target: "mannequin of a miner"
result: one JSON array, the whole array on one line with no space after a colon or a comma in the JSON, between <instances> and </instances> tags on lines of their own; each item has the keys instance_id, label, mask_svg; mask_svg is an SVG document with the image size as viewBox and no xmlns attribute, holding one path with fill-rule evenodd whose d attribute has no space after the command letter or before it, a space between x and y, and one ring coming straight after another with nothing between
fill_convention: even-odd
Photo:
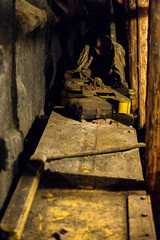
<instances>
[{"instance_id":1,"label":"mannequin of a miner","mask_svg":"<svg viewBox=\"0 0 160 240\"><path fill-rule=\"evenodd\" d=\"M71 73L73 78L77 76L77 73L79 73L81 78L85 75L86 75L93 78L97 78L97 77L101 79L105 85L111 86L113 88L119 88L123 86L127 86L127 84L125 80L125 52L122 46L116 42L112 41L109 36L105 35L98 37L95 44L91 45L85 45L85 46L80 55L78 62L77 61L78 66L75 70L71 72L69 71L68 70L64 77L68 78Z\"/></svg>"}]
</instances>

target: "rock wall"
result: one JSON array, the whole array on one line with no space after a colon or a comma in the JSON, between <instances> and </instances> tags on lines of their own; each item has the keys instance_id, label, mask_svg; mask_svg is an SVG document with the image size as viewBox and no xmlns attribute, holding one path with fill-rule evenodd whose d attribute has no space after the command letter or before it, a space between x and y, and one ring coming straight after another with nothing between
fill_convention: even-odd
<instances>
[{"instance_id":1,"label":"rock wall","mask_svg":"<svg viewBox=\"0 0 160 240\"><path fill-rule=\"evenodd\" d=\"M36 23L31 29L27 28L25 32L18 30L17 25L19 28L23 25L18 25L15 16L15 1L7 0L1 0L0 3L0 80L0 152L0 210L2 208L15 175L17 171L19 154L23 151L23 142L36 116L38 115L44 114L44 107L46 99L46 94L52 81L54 80L56 64L60 56L61 51L57 34L52 25L48 26L45 22L47 19L47 13L45 16L45 10L47 6L47 0L33 1L29 0L28 2L37 8L39 3L41 4L39 9L33 8L30 5L31 13L33 9L37 11L39 15L43 12L43 22ZM17 0L20 4L27 1L22 0ZM52 73L48 75L48 70Z\"/></svg>"},{"instance_id":2,"label":"rock wall","mask_svg":"<svg viewBox=\"0 0 160 240\"><path fill-rule=\"evenodd\" d=\"M46 87L45 84L44 68L46 59L46 55L45 48L46 50L45 41L45 36L44 31L37 31L34 33L29 34L22 38L19 38L16 42L16 73L17 95L17 112L19 123L19 130L22 131L23 135L26 136L27 132L35 118L35 115L44 114L44 108Z\"/></svg>"}]
</instances>

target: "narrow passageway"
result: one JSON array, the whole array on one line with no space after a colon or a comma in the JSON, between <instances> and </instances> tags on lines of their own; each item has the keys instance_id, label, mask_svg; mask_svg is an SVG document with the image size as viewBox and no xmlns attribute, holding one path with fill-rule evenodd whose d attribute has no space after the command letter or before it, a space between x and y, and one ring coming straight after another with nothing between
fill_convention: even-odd
<instances>
[{"instance_id":1,"label":"narrow passageway","mask_svg":"<svg viewBox=\"0 0 160 240\"><path fill-rule=\"evenodd\" d=\"M146 194L139 153L139 149L107 154L82 157L75 157L71 158L67 157L69 153L75 153L97 149L98 150L106 148L108 149L123 146L127 146L137 142L136 132L134 128L125 124L112 120L106 121L99 125L88 122L83 123L63 116L62 113L56 113L56 108L52 113L46 128L39 144L32 158L32 161L38 161L35 159L46 159L45 168L45 172L36 194L24 231L22 235L22 239L30 239L31 235L35 239L49 239L51 238L56 239L62 229L66 231L64 235L68 239L125 239L139 236L140 233L144 238L147 235L154 239L154 232L152 226L152 219L151 208ZM139 231L134 231L134 217L132 211L138 212L139 217L135 220L137 225L142 221L142 225ZM66 156L62 159L53 161L54 156L65 154ZM144 219L143 217L144 213L148 216ZM126 214L129 210L129 216ZM133 203L134 209L131 208ZM47 162L47 159L52 161Z\"/></svg>"},{"instance_id":2,"label":"narrow passageway","mask_svg":"<svg viewBox=\"0 0 160 240\"><path fill-rule=\"evenodd\" d=\"M141 0L17 0L13 1L1 0L0 5L0 85L0 99L2 103L0 110L0 186L1 190L0 203L0 239L5 240L57 239L80 240L96 239L125 240L159 239L160 213L158 204L159 194L158 172L159 162L159 68L159 37L158 20L160 4L156 1Z\"/></svg>"}]
</instances>

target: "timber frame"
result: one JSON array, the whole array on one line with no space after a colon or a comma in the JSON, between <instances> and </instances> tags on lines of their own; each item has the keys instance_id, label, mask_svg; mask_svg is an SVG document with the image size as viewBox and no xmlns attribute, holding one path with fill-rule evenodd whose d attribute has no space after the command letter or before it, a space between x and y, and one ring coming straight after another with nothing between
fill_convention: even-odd
<instances>
[{"instance_id":1,"label":"timber frame","mask_svg":"<svg viewBox=\"0 0 160 240\"><path fill-rule=\"evenodd\" d=\"M160 225L160 207L159 203L160 199L160 116L159 112L160 108L160 50L160 29L159 25L160 7L160 1L156 0L124 0L124 5L126 10L128 37L129 67L130 86L135 90L136 96L136 103L134 107L134 111L138 110L139 121L138 122L139 131L141 134L140 138L145 139L146 145L145 160L144 169L147 186L152 199L152 203L155 220L155 223L158 229Z\"/></svg>"}]
</instances>

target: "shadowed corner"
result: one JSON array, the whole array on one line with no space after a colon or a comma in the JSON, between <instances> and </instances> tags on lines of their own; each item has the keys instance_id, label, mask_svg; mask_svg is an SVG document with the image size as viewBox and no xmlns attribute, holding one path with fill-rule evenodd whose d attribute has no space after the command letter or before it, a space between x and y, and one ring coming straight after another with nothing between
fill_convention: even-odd
<instances>
[{"instance_id":1,"label":"shadowed corner","mask_svg":"<svg viewBox=\"0 0 160 240\"><path fill-rule=\"evenodd\" d=\"M0 230L0 239L3 240L8 240L9 238L9 233L5 232L2 230Z\"/></svg>"},{"instance_id":2,"label":"shadowed corner","mask_svg":"<svg viewBox=\"0 0 160 240\"><path fill-rule=\"evenodd\" d=\"M47 169L44 173L43 177L42 177L40 186L45 189L46 187L48 188L71 189L87 189L89 190L98 189L116 192L117 191L132 191L145 190L146 188L145 184L143 180L130 179L111 177L106 177L90 175L67 173L53 172Z\"/></svg>"},{"instance_id":3,"label":"shadowed corner","mask_svg":"<svg viewBox=\"0 0 160 240\"><path fill-rule=\"evenodd\" d=\"M152 206L154 218L155 220L155 226L157 235L157 239L160 239L160 203L159 205L160 201L160 192L159 188L160 178L160 171L158 172L156 172L156 177L154 190L151 193Z\"/></svg>"},{"instance_id":4,"label":"shadowed corner","mask_svg":"<svg viewBox=\"0 0 160 240\"><path fill-rule=\"evenodd\" d=\"M6 170L7 165L7 161L6 160L8 156L8 152L6 148L6 146L4 140L0 138L0 171L5 170Z\"/></svg>"}]
</instances>

